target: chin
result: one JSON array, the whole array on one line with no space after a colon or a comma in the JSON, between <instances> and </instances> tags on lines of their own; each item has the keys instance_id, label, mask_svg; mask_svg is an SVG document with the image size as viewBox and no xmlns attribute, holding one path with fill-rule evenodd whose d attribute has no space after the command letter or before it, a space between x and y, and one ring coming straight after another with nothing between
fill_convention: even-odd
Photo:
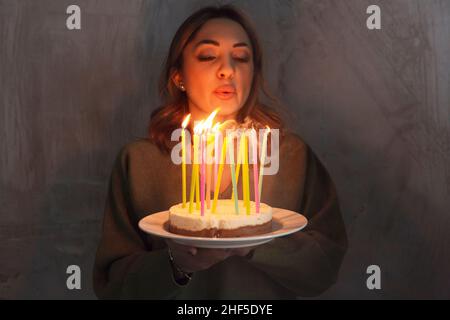
<instances>
[{"instance_id":1,"label":"chin","mask_svg":"<svg viewBox=\"0 0 450 320\"><path fill-rule=\"evenodd\" d=\"M221 107L221 109L218 115L220 117L228 117L232 116L234 118L236 117L240 109L241 108L236 108L230 109L232 108Z\"/></svg>"},{"instance_id":2,"label":"chin","mask_svg":"<svg viewBox=\"0 0 450 320\"><path fill-rule=\"evenodd\" d=\"M220 107L219 115L221 116L230 115L234 114L239 112L239 111L242 107L237 102L227 101L221 101L216 104L217 107ZM215 110L216 106L212 109Z\"/></svg>"}]
</instances>

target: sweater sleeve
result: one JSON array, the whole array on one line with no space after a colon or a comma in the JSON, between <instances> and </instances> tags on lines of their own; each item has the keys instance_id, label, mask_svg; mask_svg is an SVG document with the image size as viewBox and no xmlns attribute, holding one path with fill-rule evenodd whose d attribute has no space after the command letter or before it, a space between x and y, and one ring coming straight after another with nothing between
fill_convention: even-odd
<instances>
[{"instance_id":1,"label":"sweater sleeve","mask_svg":"<svg viewBox=\"0 0 450 320\"><path fill-rule=\"evenodd\" d=\"M341 216L335 188L326 170L310 149L307 148L307 164L303 191L303 195L299 195L302 200L298 211L308 218L308 225L303 230L286 237L278 238L254 250L249 261L257 268L264 272L275 281L292 291L297 296L317 296L336 282L339 269L347 248L347 238L343 221Z\"/></svg>"},{"instance_id":2,"label":"sweater sleeve","mask_svg":"<svg viewBox=\"0 0 450 320\"><path fill-rule=\"evenodd\" d=\"M137 223L130 200L127 176L128 159L126 149L124 147L117 158L111 175L105 208L102 233L96 256L94 268L94 290L97 296L102 299L117 299L138 298L161 299L173 299L184 288L175 283L167 252L161 245L157 248L154 238L144 239L137 228Z\"/></svg>"}]
</instances>

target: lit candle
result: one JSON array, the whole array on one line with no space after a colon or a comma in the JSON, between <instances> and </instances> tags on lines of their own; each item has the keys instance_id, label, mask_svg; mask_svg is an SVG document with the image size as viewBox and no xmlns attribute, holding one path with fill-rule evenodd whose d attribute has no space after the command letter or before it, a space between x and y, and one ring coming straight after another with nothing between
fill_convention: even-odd
<instances>
[{"instance_id":1,"label":"lit candle","mask_svg":"<svg viewBox=\"0 0 450 320\"><path fill-rule=\"evenodd\" d=\"M197 164L197 171L195 183L196 191L196 210L200 210L200 186L199 169L199 164ZM199 162L200 164L200 159Z\"/></svg>"},{"instance_id":2,"label":"lit candle","mask_svg":"<svg viewBox=\"0 0 450 320\"><path fill-rule=\"evenodd\" d=\"M205 144L206 142L204 133L202 133L201 138L201 181L200 185L201 211L201 216L204 216L205 198L205 180L206 170L205 163L206 157L205 152L206 154L206 148Z\"/></svg>"},{"instance_id":3,"label":"lit candle","mask_svg":"<svg viewBox=\"0 0 450 320\"><path fill-rule=\"evenodd\" d=\"M250 214L249 183L249 178L248 157L248 147L247 138L245 134L243 137L244 141L243 146L243 179L244 197L244 201L246 209L246 213L249 215Z\"/></svg>"},{"instance_id":4,"label":"lit candle","mask_svg":"<svg viewBox=\"0 0 450 320\"><path fill-rule=\"evenodd\" d=\"M257 157L258 159L257 146L258 143L257 138L257 134L255 129L252 129L251 136L252 134L252 147L253 167L253 175L254 189L254 193L255 205L256 213L259 213L260 202L259 197L258 180L258 176Z\"/></svg>"},{"instance_id":5,"label":"lit candle","mask_svg":"<svg viewBox=\"0 0 450 320\"><path fill-rule=\"evenodd\" d=\"M216 209L219 192L220 190L221 180L223 172L226 154L227 142L227 137L225 136L221 152L220 164L218 169L217 182L215 186L214 198L213 201L212 208L212 212L215 213Z\"/></svg>"},{"instance_id":6,"label":"lit candle","mask_svg":"<svg viewBox=\"0 0 450 320\"><path fill-rule=\"evenodd\" d=\"M232 200L234 197L235 213L239 214L238 198L237 189L237 184L235 172L234 155L234 143L232 143L229 147L228 145L230 163L230 167L232 183L233 194L232 195ZM230 140L234 142L234 139Z\"/></svg>"},{"instance_id":7,"label":"lit candle","mask_svg":"<svg viewBox=\"0 0 450 320\"><path fill-rule=\"evenodd\" d=\"M259 182L259 199L261 199L263 177L263 175L265 160L267 146L267 142L268 134L270 133L270 129L267 125L266 127L268 128L266 129L263 138L261 153L261 155L260 159L261 159L260 163Z\"/></svg>"},{"instance_id":8,"label":"lit candle","mask_svg":"<svg viewBox=\"0 0 450 320\"><path fill-rule=\"evenodd\" d=\"M208 129L207 138L207 159L206 163L207 163L206 184L206 200L207 208L210 209L211 207L211 202L210 204L211 196L212 174L213 165L212 162L213 158L212 157L213 146L214 140L214 134L212 134Z\"/></svg>"},{"instance_id":9,"label":"lit candle","mask_svg":"<svg viewBox=\"0 0 450 320\"><path fill-rule=\"evenodd\" d=\"M189 121L191 114L187 115L182 123L182 131L181 135L182 141L182 207L185 208L186 206L186 148L185 141L186 143L185 133L185 129Z\"/></svg>"},{"instance_id":10,"label":"lit candle","mask_svg":"<svg viewBox=\"0 0 450 320\"><path fill-rule=\"evenodd\" d=\"M214 126L213 131L215 139L214 144L214 154L215 158L214 165L214 185L218 184L217 183L218 166L219 160L219 136L218 131L219 133L218 127L219 129L219 123L218 123Z\"/></svg>"},{"instance_id":11,"label":"lit candle","mask_svg":"<svg viewBox=\"0 0 450 320\"><path fill-rule=\"evenodd\" d=\"M198 184L199 164L198 152L199 142L199 131L201 128L202 121L201 123L194 127L194 139L193 154L192 169L191 180L190 193L189 212L192 213L193 211L193 203L194 201L195 187L198 189L199 182ZM197 190L197 199L199 199L199 193Z\"/></svg>"},{"instance_id":12,"label":"lit candle","mask_svg":"<svg viewBox=\"0 0 450 320\"><path fill-rule=\"evenodd\" d=\"M205 144L206 142L205 151L205 162L207 162L206 182L206 194L207 208L210 209L210 199L212 171L212 162L211 164L212 156L212 149L214 140L214 136L211 131L214 118L221 108L217 108L211 113L205 121L204 130L205 128Z\"/></svg>"},{"instance_id":13,"label":"lit candle","mask_svg":"<svg viewBox=\"0 0 450 320\"><path fill-rule=\"evenodd\" d=\"M239 140L239 146L237 149L237 163L235 171L236 180L236 184L240 183L239 182L240 169L242 160L242 150L243 142L243 138L241 135L241 137ZM234 196L234 192L232 195L232 199L233 201L235 194Z\"/></svg>"},{"instance_id":14,"label":"lit candle","mask_svg":"<svg viewBox=\"0 0 450 320\"><path fill-rule=\"evenodd\" d=\"M194 157L192 162L191 179L190 193L189 206L189 213L192 213L193 211L194 198L195 190L195 165L196 167L195 160L196 155L195 146L195 141L194 142ZM194 141L195 139L195 137L194 135Z\"/></svg>"}]
</instances>

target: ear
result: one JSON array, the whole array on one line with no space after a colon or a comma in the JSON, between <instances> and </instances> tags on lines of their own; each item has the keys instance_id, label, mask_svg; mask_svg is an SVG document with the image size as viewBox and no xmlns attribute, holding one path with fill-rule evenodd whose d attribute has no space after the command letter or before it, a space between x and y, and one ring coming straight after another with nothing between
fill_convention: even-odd
<instances>
[{"instance_id":1,"label":"ear","mask_svg":"<svg viewBox=\"0 0 450 320\"><path fill-rule=\"evenodd\" d=\"M171 79L177 88L178 87L179 87L180 82L182 82L182 78L181 74L178 70L174 70L172 73Z\"/></svg>"}]
</instances>

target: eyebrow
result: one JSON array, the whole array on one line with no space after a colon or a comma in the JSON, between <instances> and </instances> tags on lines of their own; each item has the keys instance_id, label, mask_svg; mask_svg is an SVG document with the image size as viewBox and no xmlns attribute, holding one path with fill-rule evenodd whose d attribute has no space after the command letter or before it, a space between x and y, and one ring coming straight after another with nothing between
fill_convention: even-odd
<instances>
[{"instance_id":1,"label":"eyebrow","mask_svg":"<svg viewBox=\"0 0 450 320\"><path fill-rule=\"evenodd\" d=\"M199 46L204 44L208 44L216 46L220 46L219 42L215 41L216 40L207 39L203 39L196 44L194 48L200 47ZM233 48L238 47L248 47L250 46L246 43L244 42L240 42L233 45Z\"/></svg>"}]
</instances>

